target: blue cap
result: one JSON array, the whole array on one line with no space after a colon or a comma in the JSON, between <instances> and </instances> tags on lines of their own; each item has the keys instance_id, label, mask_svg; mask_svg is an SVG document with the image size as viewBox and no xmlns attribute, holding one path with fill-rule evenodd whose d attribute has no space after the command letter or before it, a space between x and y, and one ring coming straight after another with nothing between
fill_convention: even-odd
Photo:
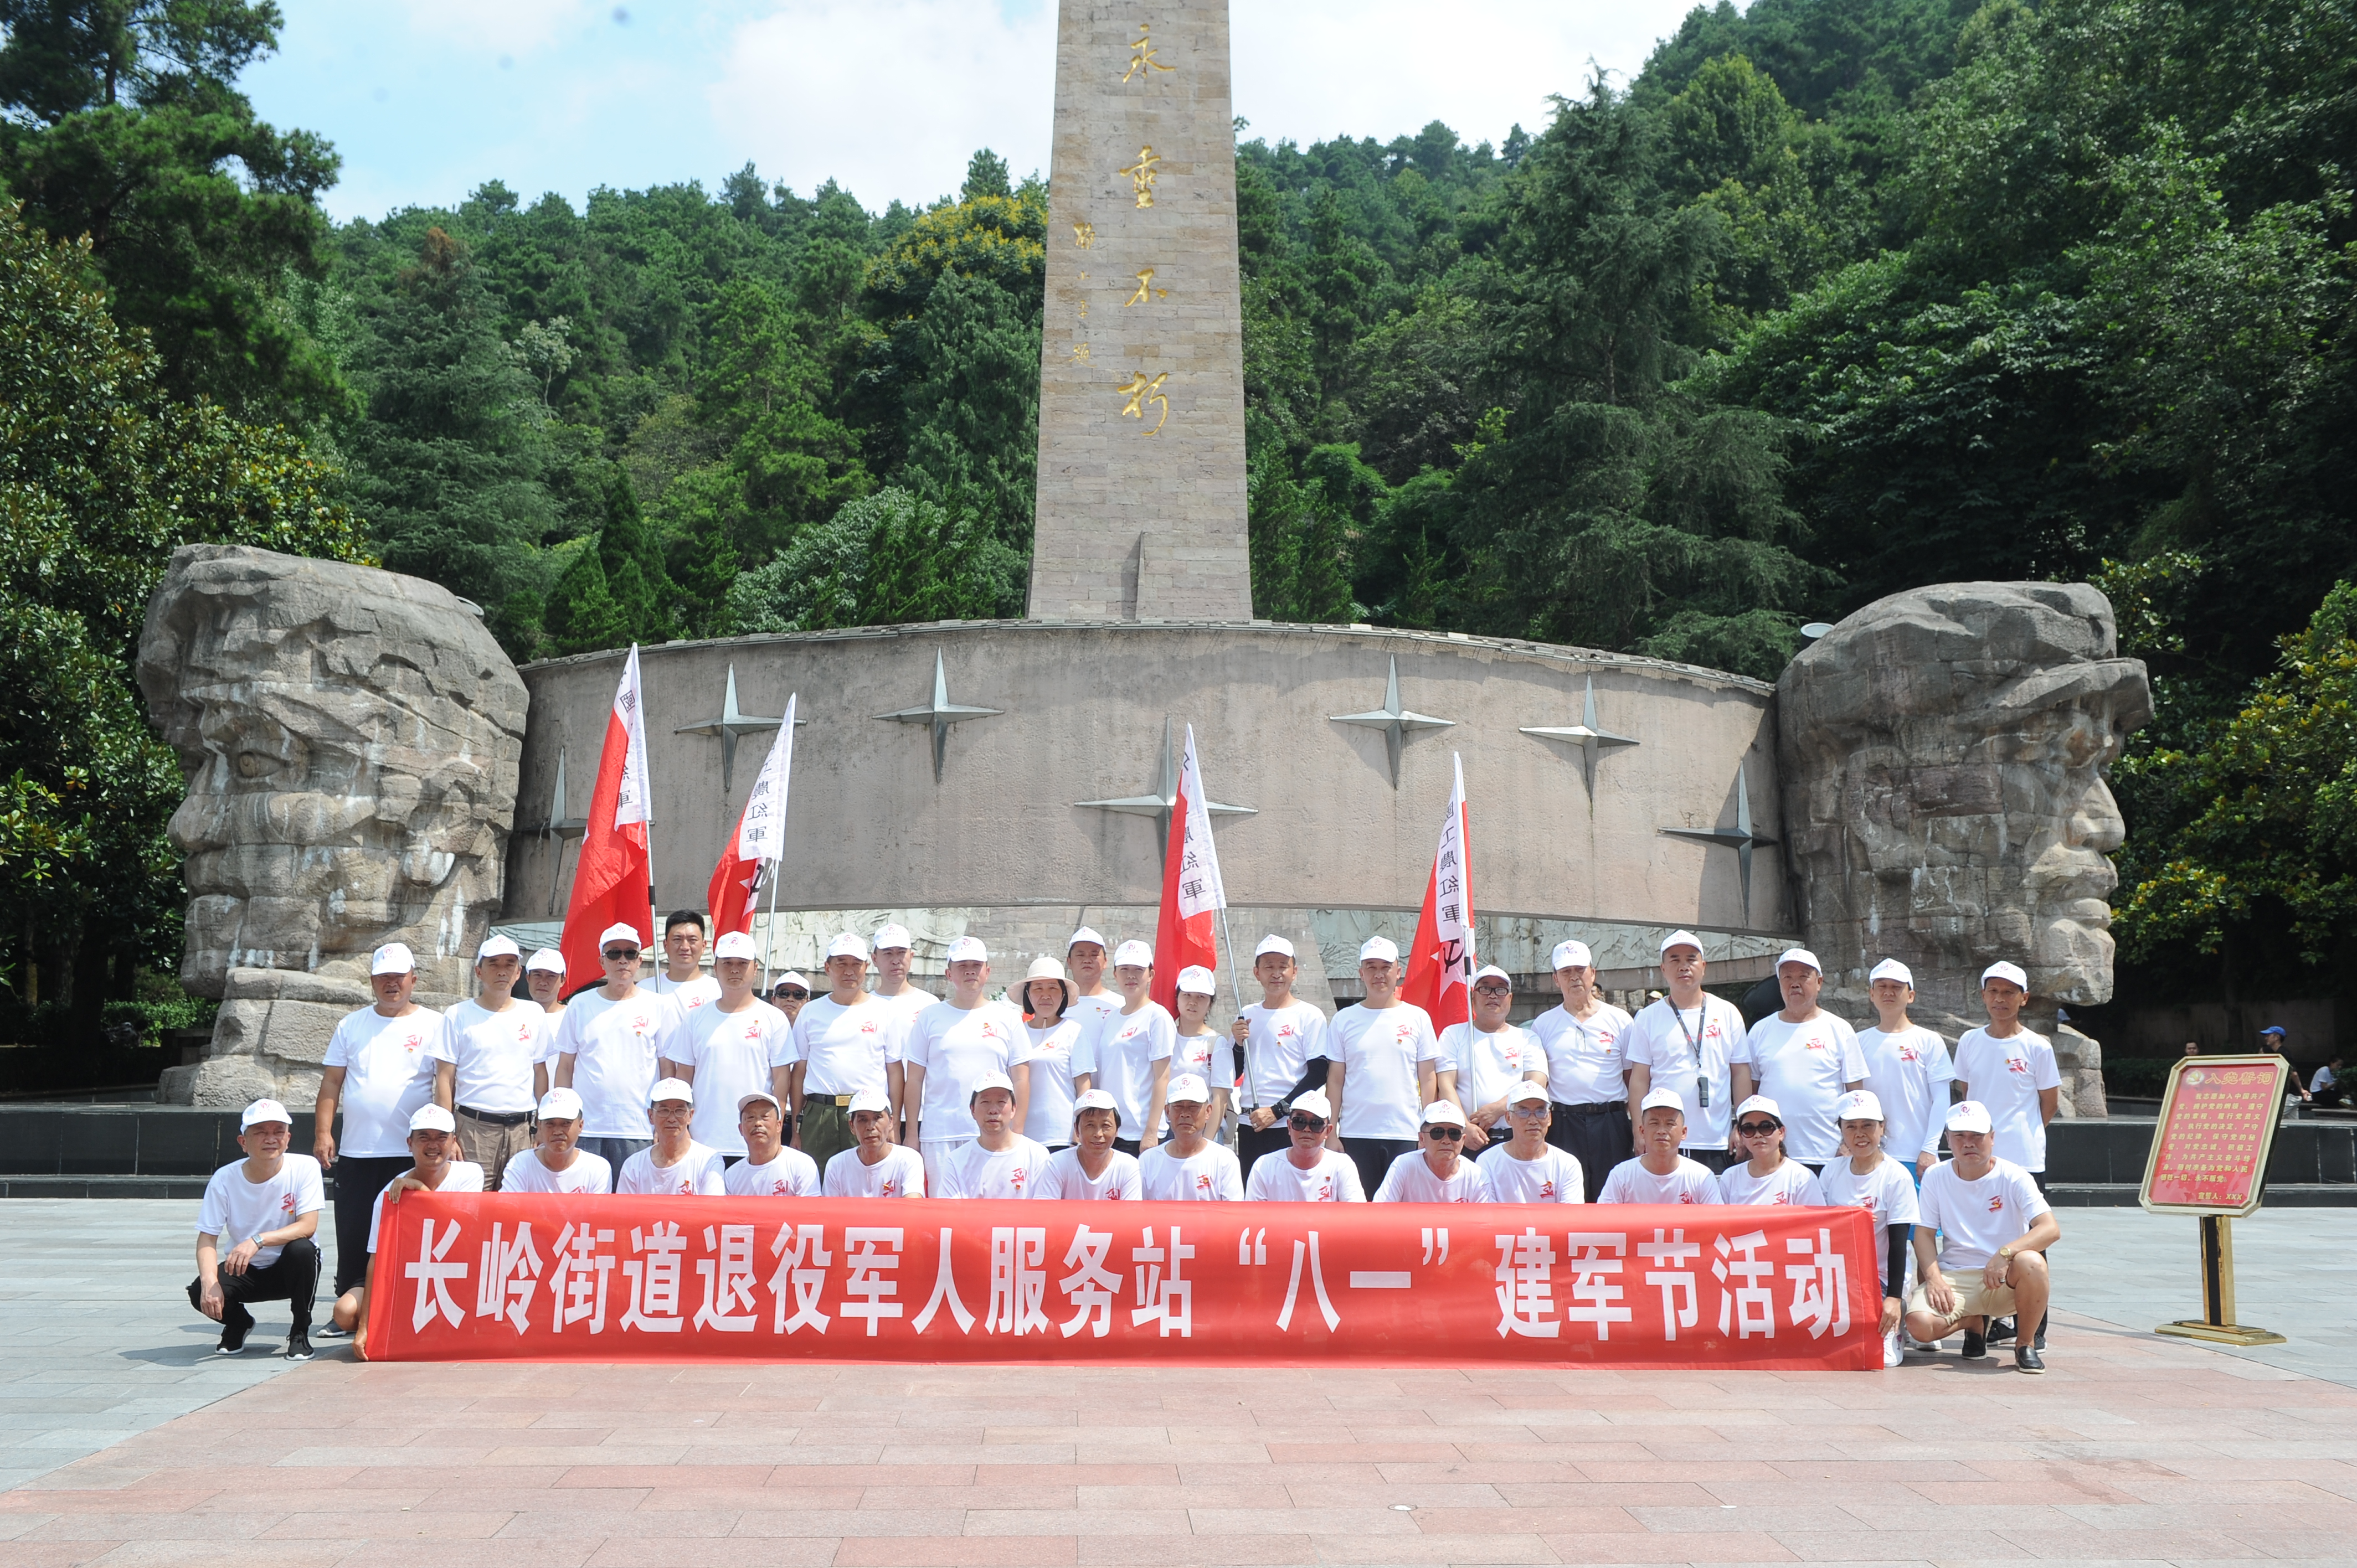
<instances>
[{"instance_id":1,"label":"blue cap","mask_svg":"<svg viewBox=\"0 0 2357 1568\"><path fill-rule=\"evenodd\" d=\"M2261 1036L2283 1036L2287 1033L2282 1026L2269 1026L2260 1031Z\"/></svg>"}]
</instances>

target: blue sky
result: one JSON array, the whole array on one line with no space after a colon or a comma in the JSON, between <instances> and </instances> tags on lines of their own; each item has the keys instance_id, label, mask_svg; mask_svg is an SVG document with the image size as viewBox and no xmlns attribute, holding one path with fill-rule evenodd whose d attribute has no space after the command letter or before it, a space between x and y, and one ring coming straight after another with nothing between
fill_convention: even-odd
<instances>
[{"instance_id":1,"label":"blue sky","mask_svg":"<svg viewBox=\"0 0 2357 1568\"><path fill-rule=\"evenodd\" d=\"M973 148L991 145L1020 173L1048 163L1055 0L280 0L286 20L279 54L249 71L243 83L267 120L325 134L343 156L343 179L326 202L337 218L375 217L402 205L450 203L493 177L532 198L552 188L578 204L590 188L716 178L748 160L804 193L834 175L872 209L895 197L916 203L955 189ZM1440 118L1471 143L1544 123L1547 93L1577 91L1592 59L1615 70L1635 70L1657 37L1674 28L1689 0L1232 0L1236 109L1259 134L1306 141L1344 133L1391 137Z\"/></svg>"}]
</instances>

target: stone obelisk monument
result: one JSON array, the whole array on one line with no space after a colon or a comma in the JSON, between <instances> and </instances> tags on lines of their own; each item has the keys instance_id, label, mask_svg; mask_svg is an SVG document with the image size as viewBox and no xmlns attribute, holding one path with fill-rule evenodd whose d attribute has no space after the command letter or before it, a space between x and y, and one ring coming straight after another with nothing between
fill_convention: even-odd
<instances>
[{"instance_id":1,"label":"stone obelisk monument","mask_svg":"<svg viewBox=\"0 0 2357 1568\"><path fill-rule=\"evenodd\" d=\"M1062 0L1060 16L1030 617L1069 620L1245 620L1251 617L1240 302L1227 0L1160 0L1142 5Z\"/></svg>"}]
</instances>

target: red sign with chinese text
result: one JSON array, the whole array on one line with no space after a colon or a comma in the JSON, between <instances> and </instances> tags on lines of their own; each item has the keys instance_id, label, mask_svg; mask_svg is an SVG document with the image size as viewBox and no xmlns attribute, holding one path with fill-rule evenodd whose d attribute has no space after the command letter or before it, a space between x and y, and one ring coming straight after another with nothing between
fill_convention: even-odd
<instances>
[{"instance_id":1,"label":"red sign with chinese text","mask_svg":"<svg viewBox=\"0 0 2357 1568\"><path fill-rule=\"evenodd\" d=\"M1671 1369L1867 1369L1880 1367L1879 1291L1870 1215L1859 1208L747 1199L414 1193L386 1208L368 1310L371 1360L791 1360L902 1362L1309 1364L1342 1358L1389 1365L1587 1364Z\"/></svg>"},{"instance_id":2,"label":"red sign with chinese text","mask_svg":"<svg viewBox=\"0 0 2357 1568\"><path fill-rule=\"evenodd\" d=\"M2276 1056L2186 1058L2175 1067L2158 1124L2142 1196L2146 1208L2182 1212L2243 1215L2256 1208L2262 1194L2265 1165L2284 1094L2286 1062Z\"/></svg>"}]
</instances>

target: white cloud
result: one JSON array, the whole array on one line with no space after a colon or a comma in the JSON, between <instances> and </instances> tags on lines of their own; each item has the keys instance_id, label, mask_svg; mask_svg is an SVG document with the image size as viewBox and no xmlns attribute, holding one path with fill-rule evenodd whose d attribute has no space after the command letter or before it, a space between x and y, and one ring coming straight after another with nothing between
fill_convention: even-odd
<instances>
[{"instance_id":1,"label":"white cloud","mask_svg":"<svg viewBox=\"0 0 2357 1568\"><path fill-rule=\"evenodd\" d=\"M405 12L412 29L432 41L520 56L548 46L596 18L611 16L612 0L405 0Z\"/></svg>"}]
</instances>

